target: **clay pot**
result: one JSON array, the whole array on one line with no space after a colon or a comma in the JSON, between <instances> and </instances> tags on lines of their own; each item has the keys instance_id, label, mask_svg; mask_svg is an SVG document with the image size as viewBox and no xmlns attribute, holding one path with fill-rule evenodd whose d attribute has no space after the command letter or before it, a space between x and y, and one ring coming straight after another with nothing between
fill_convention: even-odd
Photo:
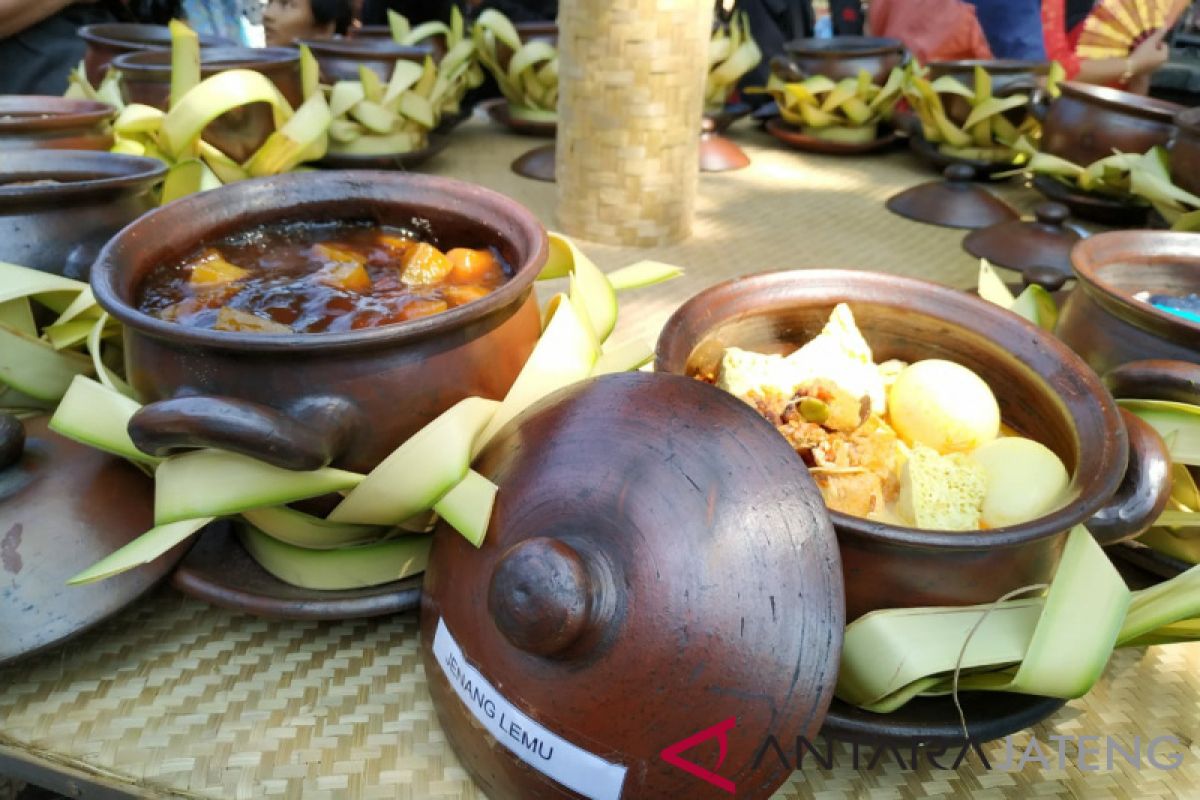
<instances>
[{"instance_id":1,"label":"clay pot","mask_svg":"<svg viewBox=\"0 0 1200 800\"><path fill-rule=\"evenodd\" d=\"M290 48L209 48L201 51L201 79L232 69L249 69L260 73L269 78L293 107L297 108L303 100L298 50ZM205 128L204 139L241 164L263 145L275 127L273 112L268 104L261 103L231 110ZM116 57L112 63L123 75L123 92L126 102L136 102L166 110L169 102L171 74L171 55L169 51L156 50L129 53Z\"/></svg>"},{"instance_id":2,"label":"clay pot","mask_svg":"<svg viewBox=\"0 0 1200 800\"><path fill-rule=\"evenodd\" d=\"M1180 187L1200 197L1200 108L1191 108L1177 114L1175 119L1178 133L1171 150L1171 171L1173 182Z\"/></svg>"},{"instance_id":3,"label":"clay pot","mask_svg":"<svg viewBox=\"0 0 1200 800\"><path fill-rule=\"evenodd\" d=\"M1157 145L1166 145L1175 132L1174 117L1183 108L1173 103L1098 86L1069 82L1061 84L1062 95L1051 103L1043 124L1041 151L1064 158L1080 166L1086 166L1117 151L1127 153L1142 153Z\"/></svg>"},{"instance_id":4,"label":"clay pot","mask_svg":"<svg viewBox=\"0 0 1200 800\"><path fill-rule=\"evenodd\" d=\"M0 150L20 150L37 149L106 151L111 147L113 139L108 125L115 115L115 109L106 103L49 96L33 96L13 95L0 97Z\"/></svg>"},{"instance_id":5,"label":"clay pot","mask_svg":"<svg viewBox=\"0 0 1200 800\"><path fill-rule=\"evenodd\" d=\"M974 88L975 67L982 67L991 77L994 96L1003 97L1018 93L1030 95L1030 105L1010 110L1004 115L1015 125L1021 124L1026 116L1040 101L1041 93L1039 79L1049 73L1050 65L1044 62L1002 59L990 60L962 60L933 62L929 64L929 80L935 80L948 74L969 88ZM962 125L970 115L971 107L968 101L959 95L942 93L941 98L945 106L948 117L957 125Z\"/></svg>"},{"instance_id":6,"label":"clay pot","mask_svg":"<svg viewBox=\"0 0 1200 800\"><path fill-rule=\"evenodd\" d=\"M373 71L385 83L390 80L396 61L405 60L423 63L426 57L432 56L435 62L439 62L445 53L445 45L440 36L417 45L400 45L390 39L364 38L338 38L314 40L299 42L308 46L319 65L323 82L331 83L343 80L359 81L359 67L364 66Z\"/></svg>"},{"instance_id":7,"label":"clay pot","mask_svg":"<svg viewBox=\"0 0 1200 800\"><path fill-rule=\"evenodd\" d=\"M906 60L907 52L901 41L887 38L845 36L828 39L808 38L795 40L784 45L786 55L773 58L771 62L772 70L783 77L790 79L815 75L823 75L835 81L845 78L856 78L860 70L866 69L876 83L883 84L893 68L902 64Z\"/></svg>"},{"instance_id":8,"label":"clay pot","mask_svg":"<svg viewBox=\"0 0 1200 800\"><path fill-rule=\"evenodd\" d=\"M489 797L527 800L709 798L768 798L791 773L776 757L756 758L768 733L789 748L798 735L813 739L825 716L837 671L844 620L837 544L818 491L790 446L746 404L712 387L678 376L630 372L577 383L546 398L501 430L475 461L475 468L501 486L487 536L478 550L447 526L435 533L422 595L421 630L425 671L442 727L460 759ZM707 766L730 784L724 790L696 779L670 755L682 751L685 761ZM705 731L736 718L736 730L718 738ZM562 758L567 745L594 755ZM541 731L568 740L556 743Z\"/></svg>"},{"instance_id":9,"label":"clay pot","mask_svg":"<svg viewBox=\"0 0 1200 800\"><path fill-rule=\"evenodd\" d=\"M89 82L94 86L102 80L110 63L119 55L130 52L152 50L170 50L171 40L169 29L165 26L130 23L104 23L84 26L79 29L79 35L87 44L84 60L85 70ZM237 43L225 38L201 33L199 37L201 47L233 46Z\"/></svg>"},{"instance_id":10,"label":"clay pot","mask_svg":"<svg viewBox=\"0 0 1200 800\"><path fill-rule=\"evenodd\" d=\"M714 370L725 348L732 345L760 352L789 352L819 332L836 302L848 303L877 360L943 358L957 362L979 373L996 394L1005 423L1054 449L1072 474L1069 503L1043 517L1023 524L979 532L946 532L898 527L830 511L839 540L845 575L848 621L878 608L987 603L1018 587L1047 581L1053 574L1069 529L1104 513L1104 525L1091 530L1104 545L1139 533L1151 523L1146 496L1157 498L1169 491L1161 441L1138 435L1131 441L1116 405L1093 372L1061 342L1018 317L971 295L931 283L891 275L830 270L767 273L736 279L706 290L683 305L669 320L657 345L656 370L691 375ZM1122 486L1133 453L1130 484Z\"/></svg>"},{"instance_id":11,"label":"clay pot","mask_svg":"<svg viewBox=\"0 0 1200 800\"><path fill-rule=\"evenodd\" d=\"M167 170L159 160L104 152L46 150L0 154L0 260L85 281L91 265L101 247L117 231L157 204L157 186Z\"/></svg>"},{"instance_id":12,"label":"clay pot","mask_svg":"<svg viewBox=\"0 0 1200 800\"><path fill-rule=\"evenodd\" d=\"M129 426L136 443L148 452L166 453L179 448L213 446L248 454L290 469L311 469L328 463L365 472L440 413L467 396L503 397L540 336L540 317L531 285L548 255L547 235L534 216L520 205L489 190L448 178L380 172L338 172L293 174L242 182L188 197L154 211L121 232L103 249L93 269L92 282L97 301L125 326L125 362L129 381L146 405ZM427 220L435 239L445 245L495 246L515 271L511 280L483 299L436 315L391 326L340 333L270 335L191 329L138 312L134 300L141 278L156 265L184 257L201 245L237 231L284 220L365 219L410 226L414 218Z\"/></svg>"},{"instance_id":13,"label":"clay pot","mask_svg":"<svg viewBox=\"0 0 1200 800\"><path fill-rule=\"evenodd\" d=\"M1200 325L1162 311L1132 297L1142 291L1183 295L1200 292L1200 236L1187 233L1156 231L1119 231L1097 234L1078 243L1071 253L1077 287L1063 306L1055 334L1078 353L1096 372L1103 374L1124 363L1147 359L1162 359L1200 362Z\"/></svg>"}]
</instances>

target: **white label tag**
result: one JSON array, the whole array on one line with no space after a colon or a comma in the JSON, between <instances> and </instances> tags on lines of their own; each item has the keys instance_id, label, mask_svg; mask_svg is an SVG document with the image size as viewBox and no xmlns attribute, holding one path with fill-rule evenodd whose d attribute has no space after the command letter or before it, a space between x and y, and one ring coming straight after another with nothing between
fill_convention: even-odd
<instances>
[{"instance_id":1,"label":"white label tag","mask_svg":"<svg viewBox=\"0 0 1200 800\"><path fill-rule=\"evenodd\" d=\"M528 765L590 800L619 800L627 768L607 761L569 742L550 731L516 708L506 699L466 661L460 648L449 632L443 620L439 619L433 646L434 655L457 695L481 724L502 744Z\"/></svg>"}]
</instances>

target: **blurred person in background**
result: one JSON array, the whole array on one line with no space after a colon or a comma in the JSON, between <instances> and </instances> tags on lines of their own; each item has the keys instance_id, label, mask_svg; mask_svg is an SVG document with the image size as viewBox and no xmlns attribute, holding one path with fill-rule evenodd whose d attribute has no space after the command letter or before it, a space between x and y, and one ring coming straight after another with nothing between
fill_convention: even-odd
<instances>
[{"instance_id":1,"label":"blurred person in background","mask_svg":"<svg viewBox=\"0 0 1200 800\"><path fill-rule=\"evenodd\" d=\"M919 63L947 60L992 58L992 51L972 5L956 0L872 0L868 9L867 30L873 36L893 38L902 41Z\"/></svg>"},{"instance_id":2,"label":"blurred person in background","mask_svg":"<svg viewBox=\"0 0 1200 800\"><path fill-rule=\"evenodd\" d=\"M387 12L391 10L405 17L413 26L430 21L449 22L453 0L361 0L361 11L356 15L363 25L388 25Z\"/></svg>"},{"instance_id":3,"label":"blurred person in background","mask_svg":"<svg viewBox=\"0 0 1200 800\"><path fill-rule=\"evenodd\" d=\"M84 56L85 44L78 36L78 30L85 25L119 21L163 24L181 13L179 0L87 0L83 2L72 0L0 0L0 94L37 94L60 95L67 89L67 77Z\"/></svg>"},{"instance_id":4,"label":"blurred person in background","mask_svg":"<svg viewBox=\"0 0 1200 800\"><path fill-rule=\"evenodd\" d=\"M1025 60L1045 62L1046 54L1043 32L1041 0L967 0L975 9L977 17L995 58Z\"/></svg>"},{"instance_id":5,"label":"blurred person in background","mask_svg":"<svg viewBox=\"0 0 1200 800\"><path fill-rule=\"evenodd\" d=\"M224 38L243 46L255 46L261 44L250 17L254 10L261 7L259 0L183 0L183 14L190 27L200 33Z\"/></svg>"},{"instance_id":6,"label":"blurred person in background","mask_svg":"<svg viewBox=\"0 0 1200 800\"><path fill-rule=\"evenodd\" d=\"M1169 48L1164 41L1169 29L1157 30L1133 47L1125 57L1094 59L1080 58L1076 53L1076 47L1086 19L1094 4L1089 0L1042 0L1042 20L1046 55L1049 60L1058 61L1064 68L1069 79L1089 83L1114 86L1129 91L1143 94L1148 93L1151 75L1169 59Z\"/></svg>"},{"instance_id":7,"label":"blurred person in background","mask_svg":"<svg viewBox=\"0 0 1200 800\"><path fill-rule=\"evenodd\" d=\"M811 0L738 0L733 6L732 12L745 12L754 38L763 55L762 61L739 82L742 87L765 86L770 75L770 62L773 57L785 55L784 45L797 39L813 37L815 33L816 17ZM769 95L745 95L746 101L755 104L769 102Z\"/></svg>"},{"instance_id":8,"label":"blurred person in background","mask_svg":"<svg viewBox=\"0 0 1200 800\"><path fill-rule=\"evenodd\" d=\"M292 46L297 40L328 38L336 35L344 35L349 29L353 20L352 0L271 0L262 14L266 46Z\"/></svg>"},{"instance_id":9,"label":"blurred person in background","mask_svg":"<svg viewBox=\"0 0 1200 800\"><path fill-rule=\"evenodd\" d=\"M557 20L558 0L465 0L462 4L467 15L473 18L477 17L483 10L494 9L502 13L515 23L526 22L552 22Z\"/></svg>"}]
</instances>

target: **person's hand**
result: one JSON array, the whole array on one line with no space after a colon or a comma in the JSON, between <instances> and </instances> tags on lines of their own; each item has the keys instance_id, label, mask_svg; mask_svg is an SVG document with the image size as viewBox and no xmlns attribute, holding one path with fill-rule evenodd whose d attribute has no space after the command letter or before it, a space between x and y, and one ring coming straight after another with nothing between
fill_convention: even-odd
<instances>
[{"instance_id":1,"label":"person's hand","mask_svg":"<svg viewBox=\"0 0 1200 800\"><path fill-rule=\"evenodd\" d=\"M1169 49L1164 40L1168 32L1165 28L1156 31L1133 50L1129 56L1132 72L1136 75L1148 75L1156 70L1168 60L1170 53Z\"/></svg>"}]
</instances>

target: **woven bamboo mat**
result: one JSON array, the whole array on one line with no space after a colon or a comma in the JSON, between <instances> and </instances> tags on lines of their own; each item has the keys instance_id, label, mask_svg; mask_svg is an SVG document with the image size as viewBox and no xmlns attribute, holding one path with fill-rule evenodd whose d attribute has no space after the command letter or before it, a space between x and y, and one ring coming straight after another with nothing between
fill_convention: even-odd
<instances>
[{"instance_id":1,"label":"woven bamboo mat","mask_svg":"<svg viewBox=\"0 0 1200 800\"><path fill-rule=\"evenodd\" d=\"M59 649L0 671L0 753L148 795L217 798L480 798L437 725L420 662L413 615L335 624L266 621L210 607L162 589L104 626ZM885 270L967 287L974 280L975 264L959 249L962 233L911 223L884 212L882 202L894 191L933 177L903 152L851 161L784 151L752 127L742 126L735 133L755 162L745 171L702 177L696 236L683 244L647 251L583 245L606 270L646 257L687 266L687 277L624 297L621 335L653 339L668 314L683 298L720 279L768 269L826 267ZM893 760L855 770L847 747L837 751L835 769L797 771L778 798L1046 798L1200 797L1200 645L1125 651L1116 656L1099 687L1033 731L1047 751L1053 751L1052 736L1109 735L1124 746L1175 735L1182 748L1162 748L1159 761L1183 750L1180 767L1161 771L1144 760L1140 771L1123 761L1097 771L1033 763L1019 771L987 770L973 757L956 770L902 767ZM488 185L522 201L553 227L554 186L516 178L506 165L538 141L499 133L476 121L455 133L456 142L430 169ZM1037 197L1009 188L1012 199L1027 208ZM993 764L1003 760L1002 745L984 750ZM1020 754L1030 734L1015 737Z\"/></svg>"}]
</instances>

